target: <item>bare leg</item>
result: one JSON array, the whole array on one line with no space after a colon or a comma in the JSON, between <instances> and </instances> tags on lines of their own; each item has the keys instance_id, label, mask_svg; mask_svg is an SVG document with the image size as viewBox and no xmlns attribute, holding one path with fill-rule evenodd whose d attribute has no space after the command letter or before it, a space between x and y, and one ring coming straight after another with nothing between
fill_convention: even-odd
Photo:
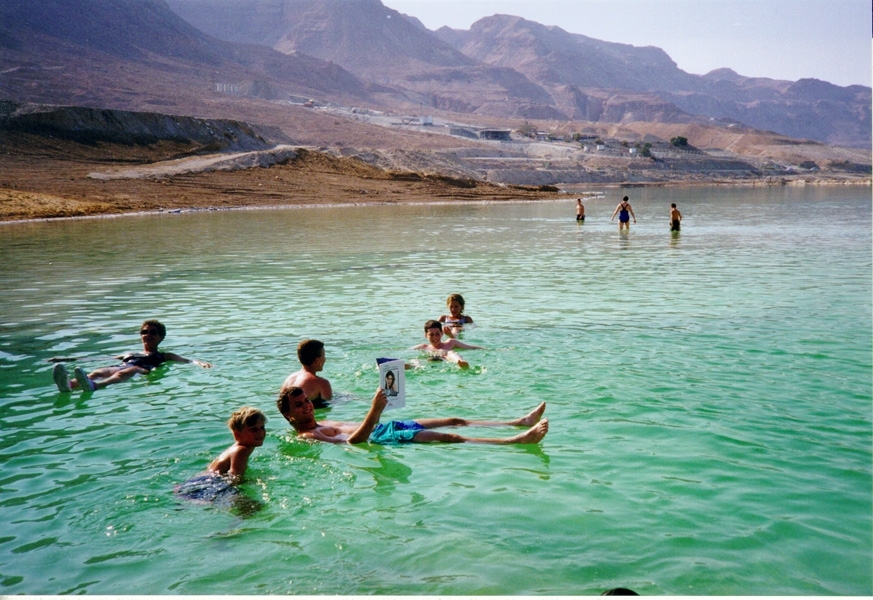
<instances>
[{"instance_id":1,"label":"bare leg","mask_svg":"<svg viewBox=\"0 0 873 600\"><path fill-rule=\"evenodd\" d=\"M451 350L446 353L445 359L456 364L461 368L466 369L470 367L469 363L465 360L459 354Z\"/></svg>"},{"instance_id":2,"label":"bare leg","mask_svg":"<svg viewBox=\"0 0 873 600\"><path fill-rule=\"evenodd\" d=\"M118 366L112 366L108 367L104 367L98 368L88 374L89 379L95 380L96 379L104 379L110 377L123 368L124 367Z\"/></svg>"},{"instance_id":3,"label":"bare leg","mask_svg":"<svg viewBox=\"0 0 873 600\"><path fill-rule=\"evenodd\" d=\"M96 389L100 389L112 384L120 383L128 380L137 374L144 374L149 372L137 366L121 367L106 367L100 368L88 374L88 378L94 382ZM71 387L80 387L74 379Z\"/></svg>"},{"instance_id":4,"label":"bare leg","mask_svg":"<svg viewBox=\"0 0 873 600\"><path fill-rule=\"evenodd\" d=\"M448 443L474 443L498 445L523 444L535 444L540 442L545 436L548 431L548 419L543 419L526 431L510 438L483 438L465 437L457 434L440 432L429 430L423 430L416 433L412 440L415 443L433 443L437 442Z\"/></svg>"},{"instance_id":5,"label":"bare leg","mask_svg":"<svg viewBox=\"0 0 873 600\"><path fill-rule=\"evenodd\" d=\"M543 402L529 413L523 417L510 421L490 421L470 420L459 418L444 418L416 419L416 421L426 429L433 429L445 427L480 426L531 426L537 423L540 419L546 408L546 403Z\"/></svg>"},{"instance_id":6,"label":"bare leg","mask_svg":"<svg viewBox=\"0 0 873 600\"><path fill-rule=\"evenodd\" d=\"M88 378L94 381L94 380L108 377L114 374L120 367L115 366L110 367L102 367L95 370L88 374ZM71 387L74 389L81 387L74 377L70 383Z\"/></svg>"},{"instance_id":7,"label":"bare leg","mask_svg":"<svg viewBox=\"0 0 873 600\"><path fill-rule=\"evenodd\" d=\"M128 380L138 374L147 374L148 371L139 367L133 367L118 371L109 377L99 382L95 382L97 389L102 388L112 384L120 383Z\"/></svg>"}]
</instances>

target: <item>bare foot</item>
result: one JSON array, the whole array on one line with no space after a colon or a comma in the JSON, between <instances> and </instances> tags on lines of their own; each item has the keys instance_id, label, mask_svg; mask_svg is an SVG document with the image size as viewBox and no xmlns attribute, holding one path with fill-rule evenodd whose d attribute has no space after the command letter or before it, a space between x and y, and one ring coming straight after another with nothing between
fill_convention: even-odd
<instances>
[{"instance_id":1,"label":"bare foot","mask_svg":"<svg viewBox=\"0 0 873 600\"><path fill-rule=\"evenodd\" d=\"M546 403L544 401L527 415L512 422L511 425L518 426L531 426L537 423L541 419L546 407Z\"/></svg>"},{"instance_id":2,"label":"bare foot","mask_svg":"<svg viewBox=\"0 0 873 600\"><path fill-rule=\"evenodd\" d=\"M520 444L535 444L540 442L545 436L548 431L549 426L548 419L543 419L535 425L525 432L507 440L507 443Z\"/></svg>"}]
</instances>

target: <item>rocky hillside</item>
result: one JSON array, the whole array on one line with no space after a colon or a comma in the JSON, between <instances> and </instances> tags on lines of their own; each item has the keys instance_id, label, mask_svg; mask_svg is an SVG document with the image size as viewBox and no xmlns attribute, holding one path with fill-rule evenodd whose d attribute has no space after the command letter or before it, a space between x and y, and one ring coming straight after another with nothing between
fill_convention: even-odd
<instances>
[{"instance_id":1,"label":"rocky hillside","mask_svg":"<svg viewBox=\"0 0 873 600\"><path fill-rule=\"evenodd\" d=\"M162 141L170 141L189 145L193 151L246 151L263 150L277 145L291 143L290 139L279 128L259 126L232 120L201 119L160 114L77 107L60 107L20 106L10 103L0 103L0 132L33 134L38 136L65 139L84 144L108 143L143 146Z\"/></svg>"},{"instance_id":2,"label":"rocky hillside","mask_svg":"<svg viewBox=\"0 0 873 600\"><path fill-rule=\"evenodd\" d=\"M620 90L635 92L647 92L662 89L686 89L694 85L696 77L681 70L663 50L653 47L642 47L601 41L582 35L569 33L558 27L549 27L518 17L503 15L497 15L476 21L468 31L454 30L445 27L436 31L437 36L452 44L465 54L481 62L517 70L536 82L550 86L570 84L580 88Z\"/></svg>"},{"instance_id":3,"label":"rocky hillside","mask_svg":"<svg viewBox=\"0 0 873 600\"><path fill-rule=\"evenodd\" d=\"M265 43L282 52L306 54L337 65L363 79L387 87L372 97L385 106L408 108L425 106L449 111L507 116L519 115L534 118L563 118L555 109L549 94L518 71L486 64L468 57L440 39L419 22L383 5L377 0L167 0L171 8L197 27L215 37L242 43Z\"/></svg>"},{"instance_id":4,"label":"rocky hillside","mask_svg":"<svg viewBox=\"0 0 873 600\"><path fill-rule=\"evenodd\" d=\"M296 51L334 62L362 79L390 86L393 94L377 96L381 103L402 102L457 112L506 117L626 123L634 121L689 123L714 119L838 145L869 147L871 142L871 89L861 86L841 87L814 80L791 82L743 77L723 68L701 77L683 72L662 49L605 42L508 15L497 15L480 20L467 31L442 28L435 32L373 0L170 0L170 7L200 29L214 36L241 42L267 44L283 52Z\"/></svg>"},{"instance_id":5,"label":"rocky hillside","mask_svg":"<svg viewBox=\"0 0 873 600\"><path fill-rule=\"evenodd\" d=\"M869 123L869 88L842 88L818 81L781 82L746 78L725 69L700 77L683 73L661 50L601 42L513 17L485 18L468 32L430 32L419 23L370 0L169 0L195 8L217 28L205 33L171 11L165 0L5 0L0 6L0 148L6 148L0 167L0 188L12 156L22 157L16 177L26 178L56 140L72 141L61 153L93 153L109 144L132 155L170 155L198 158L185 164L147 166L147 173L281 163L289 155L269 150L275 143L318 149L392 171L413 171L499 184L640 183L816 177L869 180L870 145L855 149L794 139L741 125L758 117L781 127L816 127L820 139L859 140L858 123ZM281 45L295 43L328 59L210 36L225 31ZM678 153L670 145L673 136L684 136L700 153ZM505 141L487 141L474 132L496 128ZM200 158L203 153L247 153L229 164L224 157ZM594 85L636 87L632 89L585 87L574 79ZM658 77L645 78L660 71L673 88L666 90ZM734 114L714 120L705 114Z\"/></svg>"},{"instance_id":6,"label":"rocky hillside","mask_svg":"<svg viewBox=\"0 0 873 600\"><path fill-rule=\"evenodd\" d=\"M70 3L57 0L5 0L0 3L0 62L4 66L0 84L0 99L23 103L61 104L145 110L178 106L208 112L206 106L215 97L285 99L290 94L327 96L355 103L369 100L368 85L337 66L309 56L282 53L265 46L233 44L210 37L181 19L160 0L79 0Z\"/></svg>"},{"instance_id":7,"label":"rocky hillside","mask_svg":"<svg viewBox=\"0 0 873 600\"><path fill-rule=\"evenodd\" d=\"M627 92L647 95L645 103L670 103L677 109L667 119L683 120L678 112L714 119L732 121L798 138L807 138L839 145L869 148L871 124L871 89L861 86L841 87L812 79L792 82L743 77L728 69L719 69L703 77L684 73L661 49L604 42L511 16L492 16L474 23L469 31L454 31L443 28L435 33L469 56L486 63L514 69L552 92L559 109L575 118L612 121L654 120L627 103ZM627 107L622 114L611 114L601 107L622 102Z\"/></svg>"}]
</instances>

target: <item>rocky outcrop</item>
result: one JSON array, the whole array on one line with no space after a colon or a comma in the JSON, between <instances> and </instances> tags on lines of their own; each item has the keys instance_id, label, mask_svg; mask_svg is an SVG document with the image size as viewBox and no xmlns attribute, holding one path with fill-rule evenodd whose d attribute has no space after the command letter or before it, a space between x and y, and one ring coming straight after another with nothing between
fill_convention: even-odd
<instances>
[{"instance_id":1,"label":"rocky outcrop","mask_svg":"<svg viewBox=\"0 0 873 600\"><path fill-rule=\"evenodd\" d=\"M163 140L191 143L203 151L246 151L261 150L292 141L278 128L264 127L231 120L206 119L151 113L72 107L17 106L13 109L7 103L5 113L0 112L0 131L27 133L60 138L87 144L106 142L134 145L147 145Z\"/></svg>"}]
</instances>

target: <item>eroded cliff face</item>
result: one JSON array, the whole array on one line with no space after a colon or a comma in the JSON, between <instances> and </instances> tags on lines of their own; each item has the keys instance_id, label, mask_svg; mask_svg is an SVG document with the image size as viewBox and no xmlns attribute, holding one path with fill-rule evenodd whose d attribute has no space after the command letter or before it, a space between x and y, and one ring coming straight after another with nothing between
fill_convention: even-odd
<instances>
[{"instance_id":1,"label":"eroded cliff face","mask_svg":"<svg viewBox=\"0 0 873 600\"><path fill-rule=\"evenodd\" d=\"M248 151L263 150L281 143L290 143L290 139L279 128L254 125L234 120L204 119L147 112L138 112L80 107L21 106L6 102L0 110L0 131L27 133L60 138L87 144L99 142L146 145L161 141L182 142L205 151Z\"/></svg>"}]
</instances>

